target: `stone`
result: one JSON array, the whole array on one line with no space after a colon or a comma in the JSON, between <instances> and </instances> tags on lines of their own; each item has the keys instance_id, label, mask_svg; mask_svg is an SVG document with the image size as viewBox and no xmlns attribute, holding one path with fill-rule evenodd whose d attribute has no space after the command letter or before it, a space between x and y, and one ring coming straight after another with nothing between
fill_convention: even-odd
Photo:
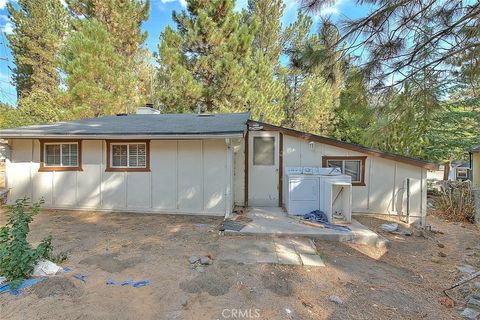
<instances>
[{"instance_id":1,"label":"stone","mask_svg":"<svg viewBox=\"0 0 480 320\"><path fill-rule=\"evenodd\" d=\"M439 253L438 251L438 256L443 257L447 257L447 253L446 255L445 253L440 251Z\"/></svg>"},{"instance_id":2,"label":"stone","mask_svg":"<svg viewBox=\"0 0 480 320\"><path fill-rule=\"evenodd\" d=\"M463 273L470 274L472 274L476 272L475 268L470 265L465 264L463 265L457 266L457 270Z\"/></svg>"},{"instance_id":3,"label":"stone","mask_svg":"<svg viewBox=\"0 0 480 320\"><path fill-rule=\"evenodd\" d=\"M200 263L203 265L211 265L213 262L210 258L206 257L202 257L200 260Z\"/></svg>"},{"instance_id":4,"label":"stone","mask_svg":"<svg viewBox=\"0 0 480 320\"><path fill-rule=\"evenodd\" d=\"M455 306L455 304L453 300L451 298L444 296L445 297L441 297L438 299L439 303L443 305L448 308L451 308Z\"/></svg>"},{"instance_id":5,"label":"stone","mask_svg":"<svg viewBox=\"0 0 480 320\"><path fill-rule=\"evenodd\" d=\"M476 299L476 297L471 297L468 302L467 305L468 307L473 308L480 310L480 300Z\"/></svg>"},{"instance_id":6,"label":"stone","mask_svg":"<svg viewBox=\"0 0 480 320\"><path fill-rule=\"evenodd\" d=\"M197 271L201 273L207 272L206 271L205 267L200 266L196 268Z\"/></svg>"},{"instance_id":7,"label":"stone","mask_svg":"<svg viewBox=\"0 0 480 320\"><path fill-rule=\"evenodd\" d=\"M192 264L196 263L199 259L199 258L195 256L191 256L189 259L190 264Z\"/></svg>"},{"instance_id":8,"label":"stone","mask_svg":"<svg viewBox=\"0 0 480 320\"><path fill-rule=\"evenodd\" d=\"M431 258L431 262L435 263L439 263L440 261L440 259L436 257L432 257L434 258Z\"/></svg>"},{"instance_id":9,"label":"stone","mask_svg":"<svg viewBox=\"0 0 480 320\"><path fill-rule=\"evenodd\" d=\"M190 269L194 270L195 268L196 270L197 265L195 264L190 264Z\"/></svg>"},{"instance_id":10,"label":"stone","mask_svg":"<svg viewBox=\"0 0 480 320\"><path fill-rule=\"evenodd\" d=\"M460 314L465 318L474 320L479 318L478 317L480 314L479 312L473 309L469 308L465 308L463 312Z\"/></svg>"},{"instance_id":11,"label":"stone","mask_svg":"<svg viewBox=\"0 0 480 320\"><path fill-rule=\"evenodd\" d=\"M441 243L437 243L437 246L440 248L444 248L445 246L445 245Z\"/></svg>"},{"instance_id":12,"label":"stone","mask_svg":"<svg viewBox=\"0 0 480 320\"><path fill-rule=\"evenodd\" d=\"M187 297L183 297L181 300L181 305L184 307L186 307L188 303L188 299Z\"/></svg>"},{"instance_id":13,"label":"stone","mask_svg":"<svg viewBox=\"0 0 480 320\"><path fill-rule=\"evenodd\" d=\"M321 258L318 255L314 254L304 254L300 253L299 255L301 259L304 266L324 267L325 267L325 265Z\"/></svg>"},{"instance_id":14,"label":"stone","mask_svg":"<svg viewBox=\"0 0 480 320\"><path fill-rule=\"evenodd\" d=\"M480 289L480 282L476 281L478 282L474 282L474 286L476 289Z\"/></svg>"},{"instance_id":15,"label":"stone","mask_svg":"<svg viewBox=\"0 0 480 320\"><path fill-rule=\"evenodd\" d=\"M342 304L343 302L340 298L334 295L331 295L329 298L330 301L338 305Z\"/></svg>"}]
</instances>

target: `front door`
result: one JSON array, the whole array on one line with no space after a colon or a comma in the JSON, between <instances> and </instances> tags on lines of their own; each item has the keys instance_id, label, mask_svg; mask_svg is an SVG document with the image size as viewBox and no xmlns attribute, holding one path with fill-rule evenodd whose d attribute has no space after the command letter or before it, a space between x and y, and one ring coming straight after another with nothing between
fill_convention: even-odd
<instances>
[{"instance_id":1,"label":"front door","mask_svg":"<svg viewBox=\"0 0 480 320\"><path fill-rule=\"evenodd\" d=\"M248 198L249 206L278 206L279 196L279 191L278 187L279 179L279 132L249 131L249 160Z\"/></svg>"}]
</instances>

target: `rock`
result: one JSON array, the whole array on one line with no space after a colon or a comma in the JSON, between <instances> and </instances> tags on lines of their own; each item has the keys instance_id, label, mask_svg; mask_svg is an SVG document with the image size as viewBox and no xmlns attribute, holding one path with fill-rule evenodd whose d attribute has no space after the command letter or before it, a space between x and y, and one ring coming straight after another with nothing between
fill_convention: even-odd
<instances>
[{"instance_id":1,"label":"rock","mask_svg":"<svg viewBox=\"0 0 480 320\"><path fill-rule=\"evenodd\" d=\"M478 317L480 314L479 312L473 309L469 308L465 308L463 312L460 314L465 318L474 320L479 318Z\"/></svg>"},{"instance_id":2,"label":"rock","mask_svg":"<svg viewBox=\"0 0 480 320\"><path fill-rule=\"evenodd\" d=\"M195 269L199 272L202 273L206 272L206 271L205 267L199 266Z\"/></svg>"},{"instance_id":3,"label":"rock","mask_svg":"<svg viewBox=\"0 0 480 320\"><path fill-rule=\"evenodd\" d=\"M195 256L191 256L189 259L190 264L192 264L196 263L199 259L199 258Z\"/></svg>"},{"instance_id":4,"label":"rock","mask_svg":"<svg viewBox=\"0 0 480 320\"><path fill-rule=\"evenodd\" d=\"M480 282L476 281L478 282L474 282L474 286L476 289L480 289Z\"/></svg>"},{"instance_id":5,"label":"rock","mask_svg":"<svg viewBox=\"0 0 480 320\"><path fill-rule=\"evenodd\" d=\"M190 269L192 270L196 269L197 265L195 264L190 264Z\"/></svg>"},{"instance_id":6,"label":"rock","mask_svg":"<svg viewBox=\"0 0 480 320\"><path fill-rule=\"evenodd\" d=\"M186 307L188 303L188 299L187 297L183 297L181 300L181 305L184 307Z\"/></svg>"},{"instance_id":7,"label":"rock","mask_svg":"<svg viewBox=\"0 0 480 320\"><path fill-rule=\"evenodd\" d=\"M439 251L438 254L438 256L443 257L448 257L446 256L448 255L443 252Z\"/></svg>"},{"instance_id":8,"label":"rock","mask_svg":"<svg viewBox=\"0 0 480 320\"><path fill-rule=\"evenodd\" d=\"M476 272L475 268L470 265L465 264L463 265L457 266L457 270L463 273L470 274L472 274Z\"/></svg>"},{"instance_id":9,"label":"rock","mask_svg":"<svg viewBox=\"0 0 480 320\"><path fill-rule=\"evenodd\" d=\"M441 243L437 243L437 246L440 248L444 248L445 246L445 245Z\"/></svg>"},{"instance_id":10,"label":"rock","mask_svg":"<svg viewBox=\"0 0 480 320\"><path fill-rule=\"evenodd\" d=\"M468 302L467 305L468 307L473 308L480 310L480 300L476 298L480 298L480 297L471 297Z\"/></svg>"},{"instance_id":11,"label":"rock","mask_svg":"<svg viewBox=\"0 0 480 320\"><path fill-rule=\"evenodd\" d=\"M455 304L453 300L448 297L445 296L438 299L438 302L448 308L450 308L454 307Z\"/></svg>"},{"instance_id":12,"label":"rock","mask_svg":"<svg viewBox=\"0 0 480 320\"><path fill-rule=\"evenodd\" d=\"M200 263L203 265L211 265L213 262L210 258L206 257L202 257L200 260Z\"/></svg>"},{"instance_id":13,"label":"rock","mask_svg":"<svg viewBox=\"0 0 480 320\"><path fill-rule=\"evenodd\" d=\"M331 295L329 298L330 301L338 305L342 304L343 302L340 298L334 295Z\"/></svg>"},{"instance_id":14,"label":"rock","mask_svg":"<svg viewBox=\"0 0 480 320\"><path fill-rule=\"evenodd\" d=\"M435 263L439 263L440 261L440 259L436 257L432 257L434 258L431 258L431 262Z\"/></svg>"}]
</instances>

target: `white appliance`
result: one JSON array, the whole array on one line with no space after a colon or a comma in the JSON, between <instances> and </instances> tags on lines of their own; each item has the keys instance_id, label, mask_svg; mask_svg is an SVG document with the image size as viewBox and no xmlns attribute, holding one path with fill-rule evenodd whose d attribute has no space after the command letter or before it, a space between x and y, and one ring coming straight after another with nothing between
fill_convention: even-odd
<instances>
[{"instance_id":1,"label":"white appliance","mask_svg":"<svg viewBox=\"0 0 480 320\"><path fill-rule=\"evenodd\" d=\"M327 214L329 221L332 221L333 214L340 213L344 216L345 220L350 221L351 217L351 177L347 175L342 175L338 168L320 168L310 167L306 170L299 167L286 167L286 174L287 186L286 208L289 215L303 215L315 210L321 210Z\"/></svg>"}]
</instances>

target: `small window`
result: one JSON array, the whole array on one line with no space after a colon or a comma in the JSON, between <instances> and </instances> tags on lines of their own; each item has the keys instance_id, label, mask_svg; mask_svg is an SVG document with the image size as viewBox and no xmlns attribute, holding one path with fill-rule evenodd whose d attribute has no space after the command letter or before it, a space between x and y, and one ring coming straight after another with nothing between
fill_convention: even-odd
<instances>
[{"instance_id":1,"label":"small window","mask_svg":"<svg viewBox=\"0 0 480 320\"><path fill-rule=\"evenodd\" d=\"M340 168L343 174L351 176L352 181L352 185L357 186L365 186L364 176L365 178L365 172L364 172L366 157L335 157L323 157L323 167L335 167Z\"/></svg>"},{"instance_id":2,"label":"small window","mask_svg":"<svg viewBox=\"0 0 480 320\"><path fill-rule=\"evenodd\" d=\"M464 178L464 179L468 178L468 169L462 169L458 168L457 171L457 178Z\"/></svg>"},{"instance_id":3,"label":"small window","mask_svg":"<svg viewBox=\"0 0 480 320\"><path fill-rule=\"evenodd\" d=\"M271 166L275 165L275 137L254 137L253 142L253 164L256 165Z\"/></svg>"},{"instance_id":4,"label":"small window","mask_svg":"<svg viewBox=\"0 0 480 320\"><path fill-rule=\"evenodd\" d=\"M108 155L107 171L149 171L149 142L115 142L107 141L107 157Z\"/></svg>"},{"instance_id":5,"label":"small window","mask_svg":"<svg viewBox=\"0 0 480 320\"><path fill-rule=\"evenodd\" d=\"M80 146L79 142L51 142L41 141L41 150L42 148L40 171L69 170L81 170L80 165Z\"/></svg>"}]
</instances>

